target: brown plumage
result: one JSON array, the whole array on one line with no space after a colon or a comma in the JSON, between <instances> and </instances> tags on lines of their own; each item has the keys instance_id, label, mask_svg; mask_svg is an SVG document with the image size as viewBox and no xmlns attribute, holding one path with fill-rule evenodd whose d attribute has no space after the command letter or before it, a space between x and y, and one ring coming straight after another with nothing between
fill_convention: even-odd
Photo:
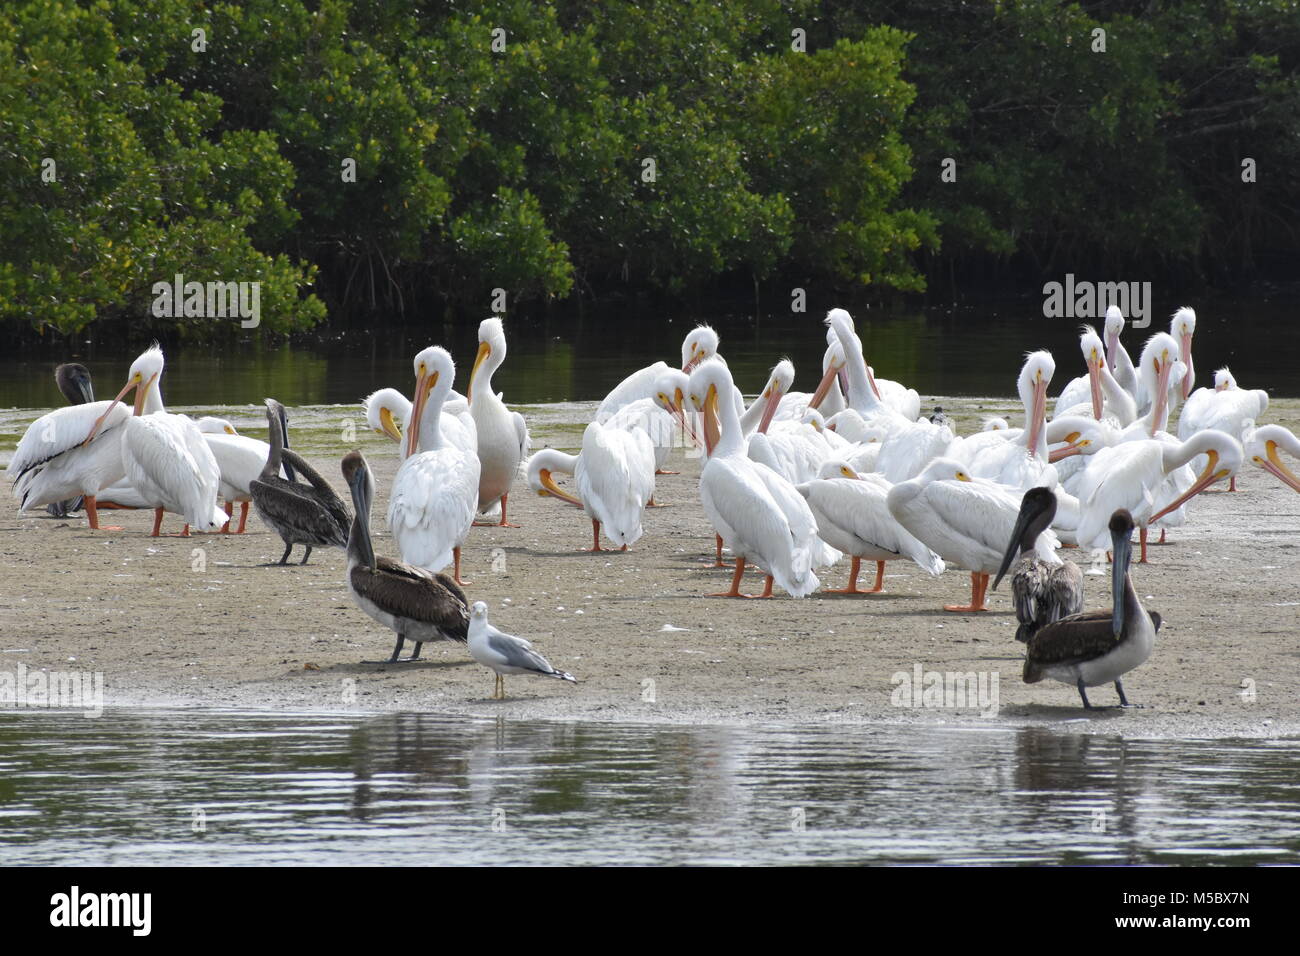
<instances>
[{"instance_id":1,"label":"brown plumage","mask_svg":"<svg viewBox=\"0 0 1300 956\"><path fill-rule=\"evenodd\" d=\"M1042 628L1030 639L1022 675L1025 683L1035 683L1043 680L1045 668L1053 664L1069 661L1084 661L1098 658L1115 649L1119 642L1113 632L1113 612L1109 609L1079 613L1063 619L1058 623L1069 626L1056 629ZM1154 612L1147 612L1157 633L1162 623L1161 614Z\"/></svg>"},{"instance_id":2,"label":"brown plumage","mask_svg":"<svg viewBox=\"0 0 1300 956\"><path fill-rule=\"evenodd\" d=\"M253 503L260 517L280 535L287 547L278 564L285 565L294 544L304 544L306 548L301 564L306 564L313 546L334 546L346 548L351 517L347 508L326 480L299 455L285 447L287 431L283 406L269 398L267 404L271 449L261 475L249 485ZM295 471L301 472L308 482L304 484L294 480ZM281 478L279 472L283 461L288 478Z\"/></svg>"},{"instance_id":3,"label":"brown plumage","mask_svg":"<svg viewBox=\"0 0 1300 956\"><path fill-rule=\"evenodd\" d=\"M1038 557L1034 549L1039 535L1049 527L1055 515L1057 506L1055 495L1051 490L1039 487L1025 493L1015 528L993 587L997 587L1018 552L1019 556L1012 574L1012 598L1018 622L1016 640L1028 642L1038 630L1067 616L1081 612L1084 605L1082 570L1071 561L1063 560L1058 564L1051 564Z\"/></svg>"},{"instance_id":4,"label":"brown plumage","mask_svg":"<svg viewBox=\"0 0 1300 956\"><path fill-rule=\"evenodd\" d=\"M435 640L467 641L469 621L468 601L462 590L450 576L384 557L375 557L368 526L373 489L368 467L359 452L352 452L343 459L342 470L352 494L354 512L347 545L349 591L355 603L372 618L396 632L397 641L389 662L397 662L406 639L415 640L416 648L409 660L417 660L424 642Z\"/></svg>"}]
</instances>

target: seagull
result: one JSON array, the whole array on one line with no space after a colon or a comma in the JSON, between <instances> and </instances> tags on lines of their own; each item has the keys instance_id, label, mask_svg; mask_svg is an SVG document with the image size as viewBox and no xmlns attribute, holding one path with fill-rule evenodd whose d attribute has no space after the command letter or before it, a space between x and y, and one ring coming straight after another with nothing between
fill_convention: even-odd
<instances>
[{"instance_id":1,"label":"seagull","mask_svg":"<svg viewBox=\"0 0 1300 956\"><path fill-rule=\"evenodd\" d=\"M504 675L533 674L561 679L576 683L576 678L569 673L557 670L524 639L504 633L489 623L487 605L481 600L472 605L468 632L469 650L474 660L494 670L497 676L493 699L505 699Z\"/></svg>"}]
</instances>

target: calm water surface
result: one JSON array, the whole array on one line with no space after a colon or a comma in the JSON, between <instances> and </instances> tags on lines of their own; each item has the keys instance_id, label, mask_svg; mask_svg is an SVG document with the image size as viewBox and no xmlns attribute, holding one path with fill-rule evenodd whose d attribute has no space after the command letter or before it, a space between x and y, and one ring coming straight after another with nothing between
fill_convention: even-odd
<instances>
[{"instance_id":1,"label":"calm water surface","mask_svg":"<svg viewBox=\"0 0 1300 956\"><path fill-rule=\"evenodd\" d=\"M0 864L430 864L1018 862L1226 864L1300 862L1300 741L1147 741L1002 728L657 726L451 718L422 715L314 715L186 711L115 710L96 720L59 712L0 712Z\"/></svg>"},{"instance_id":2,"label":"calm water surface","mask_svg":"<svg viewBox=\"0 0 1300 956\"><path fill-rule=\"evenodd\" d=\"M722 335L722 351L746 394L759 391L771 366L783 355L792 358L797 369L796 389L811 391L820 375L825 339L822 312L749 318L742 306L735 314L669 318L613 312L558 315L548 321L508 323L509 354L493 385L515 404L599 400L627 374L657 360L680 364L680 341L697 320L713 322ZM217 349L200 345L168 350L163 389L168 405L203 407L255 404L270 395L291 406L355 403L375 389L390 384L408 392L413 385L412 358L425 345L443 344L459 362L456 388L464 390L477 347L477 322L456 327L433 323L420 327L347 332L314 348L267 345L253 339ZM867 358L879 375L904 382L925 396L1015 395L1015 379L1025 352L1040 348L1052 349L1058 363L1059 387L1085 371L1077 342L1078 320L1042 318L1040 303L905 311L855 310L854 316ZM1273 396L1300 396L1294 356L1300 355L1300 308L1289 302L1199 303L1194 351L1199 385L1209 383L1216 367L1230 365L1242 387L1268 389ZM111 398L125 381L128 365L148 342L141 340L12 353L0 346L0 408L48 408L65 404L51 377L56 363L75 359L90 367L99 398ZM1149 330L1126 329L1124 343L1135 360L1150 333L1168 328L1168 312L1158 311Z\"/></svg>"}]
</instances>

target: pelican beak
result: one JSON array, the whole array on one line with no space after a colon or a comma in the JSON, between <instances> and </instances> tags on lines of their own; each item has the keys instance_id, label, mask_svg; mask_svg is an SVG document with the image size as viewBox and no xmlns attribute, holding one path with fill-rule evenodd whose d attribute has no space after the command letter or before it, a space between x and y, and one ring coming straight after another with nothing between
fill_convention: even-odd
<instances>
[{"instance_id":1,"label":"pelican beak","mask_svg":"<svg viewBox=\"0 0 1300 956\"><path fill-rule=\"evenodd\" d=\"M409 457L415 453L418 446L418 439L420 428L420 423L426 407L430 393L437 383L440 373L436 371L431 374L427 372L421 373L417 380L415 399L407 429L405 457Z\"/></svg>"},{"instance_id":2,"label":"pelican beak","mask_svg":"<svg viewBox=\"0 0 1300 956\"><path fill-rule=\"evenodd\" d=\"M482 342L479 347L474 364L471 371L469 383L466 392L466 398L467 402L472 401L472 397L475 378L481 366L491 353L491 348L490 344L486 342Z\"/></svg>"},{"instance_id":3,"label":"pelican beak","mask_svg":"<svg viewBox=\"0 0 1300 956\"><path fill-rule=\"evenodd\" d=\"M832 359L812 398L809 403L810 408L817 409L830 391L831 385L841 370L836 367L835 361Z\"/></svg>"},{"instance_id":4,"label":"pelican beak","mask_svg":"<svg viewBox=\"0 0 1300 956\"><path fill-rule=\"evenodd\" d=\"M1180 344L1181 360L1187 368L1187 373L1184 377L1182 384L1183 398L1185 401L1192 389L1193 381L1193 369L1191 353L1192 339L1192 333L1184 332L1180 337Z\"/></svg>"},{"instance_id":5,"label":"pelican beak","mask_svg":"<svg viewBox=\"0 0 1300 956\"><path fill-rule=\"evenodd\" d=\"M711 384L705 397L703 405L703 437L707 455L711 456L720 439L720 426L718 408L718 394L716 385Z\"/></svg>"},{"instance_id":6,"label":"pelican beak","mask_svg":"<svg viewBox=\"0 0 1300 956\"><path fill-rule=\"evenodd\" d=\"M1115 530L1112 534L1112 551L1113 555L1112 574L1112 584L1113 606L1112 626L1113 636L1118 640L1123 631L1125 621L1124 598L1125 583L1131 560L1132 543L1131 531L1125 535Z\"/></svg>"},{"instance_id":7,"label":"pelican beak","mask_svg":"<svg viewBox=\"0 0 1300 956\"><path fill-rule=\"evenodd\" d=\"M581 509L585 506L580 500L559 488L552 477L551 471L547 469L541 469L538 478L544 489L538 492L539 496L554 496Z\"/></svg>"},{"instance_id":8,"label":"pelican beak","mask_svg":"<svg viewBox=\"0 0 1300 956\"><path fill-rule=\"evenodd\" d=\"M1219 454L1216 450L1210 449L1206 453L1209 460L1206 467L1195 483L1181 496L1172 503L1150 518L1148 524L1157 520L1170 512L1175 510L1187 501L1216 482L1233 474L1230 468L1218 468Z\"/></svg>"},{"instance_id":9,"label":"pelican beak","mask_svg":"<svg viewBox=\"0 0 1300 956\"><path fill-rule=\"evenodd\" d=\"M1167 416L1168 406L1168 387L1173 368L1173 361L1166 356L1162 359L1157 359L1157 387L1153 400L1151 436L1160 428L1160 422Z\"/></svg>"},{"instance_id":10,"label":"pelican beak","mask_svg":"<svg viewBox=\"0 0 1300 956\"><path fill-rule=\"evenodd\" d=\"M131 391L140 387L142 379L138 373L132 376L102 414L94 423L88 435L80 444L84 446L94 439L104 422L115 406L119 402ZM145 392L141 388L137 393L133 410L135 415L141 414L143 406ZM150 383L155 379L151 378Z\"/></svg>"},{"instance_id":11,"label":"pelican beak","mask_svg":"<svg viewBox=\"0 0 1300 956\"><path fill-rule=\"evenodd\" d=\"M379 419L381 427L377 430L380 434L384 434L392 440L400 442L402 438L401 430L397 425L391 411L386 407L380 409Z\"/></svg>"},{"instance_id":12,"label":"pelican beak","mask_svg":"<svg viewBox=\"0 0 1300 956\"><path fill-rule=\"evenodd\" d=\"M1082 444L1078 442L1082 434L1076 431L1071 433L1066 437L1064 446L1056 449L1049 452L1049 463L1053 464L1059 461L1074 455L1082 454Z\"/></svg>"},{"instance_id":13,"label":"pelican beak","mask_svg":"<svg viewBox=\"0 0 1300 956\"><path fill-rule=\"evenodd\" d=\"M695 447L701 447L703 443L688 420L687 413L686 399L681 388L676 388L675 393L675 401L670 401L669 403L682 427L684 433Z\"/></svg>"},{"instance_id":14,"label":"pelican beak","mask_svg":"<svg viewBox=\"0 0 1300 956\"><path fill-rule=\"evenodd\" d=\"M766 393L767 404L757 429L761 433L766 433L781 400L783 394L779 386L775 385Z\"/></svg>"},{"instance_id":15,"label":"pelican beak","mask_svg":"<svg viewBox=\"0 0 1300 956\"><path fill-rule=\"evenodd\" d=\"M1278 454L1277 442L1269 440L1266 444L1266 458L1255 457L1254 462L1261 467L1300 493L1300 480L1281 460Z\"/></svg>"},{"instance_id":16,"label":"pelican beak","mask_svg":"<svg viewBox=\"0 0 1300 956\"><path fill-rule=\"evenodd\" d=\"M993 584L994 591L1009 568L1016 556L1022 550L1022 540L1026 535L1026 531L1032 520L1042 512L1033 508L1031 499L1031 507L1025 507L1023 503L1017 518L1010 541Z\"/></svg>"},{"instance_id":17,"label":"pelican beak","mask_svg":"<svg viewBox=\"0 0 1300 956\"><path fill-rule=\"evenodd\" d=\"M1035 454L1045 428L1048 381L1042 377L1040 372L1034 383L1031 410L1031 429L1027 446L1031 455Z\"/></svg>"},{"instance_id":18,"label":"pelican beak","mask_svg":"<svg viewBox=\"0 0 1300 956\"><path fill-rule=\"evenodd\" d=\"M361 553L361 563L372 570L377 566L369 532L368 523L372 501L372 489L367 468L363 466L356 469L348 482L352 495L355 512L354 520L365 530L358 542Z\"/></svg>"},{"instance_id":19,"label":"pelican beak","mask_svg":"<svg viewBox=\"0 0 1300 956\"><path fill-rule=\"evenodd\" d=\"M1102 357L1094 352L1088 363L1091 396L1094 419L1101 421L1104 405L1101 384L1101 375Z\"/></svg>"},{"instance_id":20,"label":"pelican beak","mask_svg":"<svg viewBox=\"0 0 1300 956\"><path fill-rule=\"evenodd\" d=\"M880 398L880 393L875 381L873 369L868 365L866 369L869 384L872 390L878 399Z\"/></svg>"}]
</instances>

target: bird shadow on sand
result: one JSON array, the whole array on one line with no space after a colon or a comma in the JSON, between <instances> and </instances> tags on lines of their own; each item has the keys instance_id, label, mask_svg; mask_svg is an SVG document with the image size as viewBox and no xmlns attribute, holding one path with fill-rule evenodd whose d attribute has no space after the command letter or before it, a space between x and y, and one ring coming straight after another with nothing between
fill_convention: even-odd
<instances>
[{"instance_id":1,"label":"bird shadow on sand","mask_svg":"<svg viewBox=\"0 0 1300 956\"><path fill-rule=\"evenodd\" d=\"M860 601L866 604L871 604L909 598L910 596L902 593L886 591L874 593L843 593L821 590L807 596L812 599L835 601Z\"/></svg>"},{"instance_id":2,"label":"bird shadow on sand","mask_svg":"<svg viewBox=\"0 0 1300 956\"><path fill-rule=\"evenodd\" d=\"M340 673L372 673L388 671L396 673L430 670L442 670L475 665L473 660L461 660L447 661L418 659L414 661L403 660L399 662L369 662L361 661L337 664L321 667L319 672Z\"/></svg>"}]
</instances>

